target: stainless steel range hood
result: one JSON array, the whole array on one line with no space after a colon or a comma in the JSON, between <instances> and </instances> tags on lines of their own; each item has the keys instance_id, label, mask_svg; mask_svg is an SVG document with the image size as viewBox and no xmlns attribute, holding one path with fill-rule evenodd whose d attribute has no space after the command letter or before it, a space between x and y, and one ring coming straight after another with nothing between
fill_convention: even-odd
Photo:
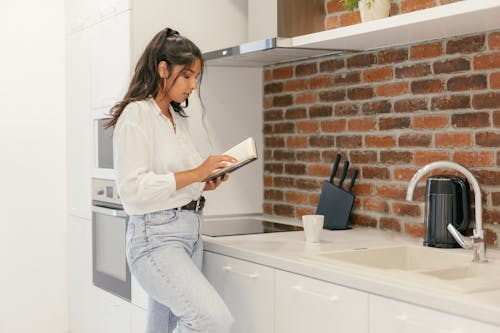
<instances>
[{"instance_id":1,"label":"stainless steel range hood","mask_svg":"<svg viewBox=\"0 0 500 333\"><path fill-rule=\"evenodd\" d=\"M255 67L286 62L325 55L340 52L329 48L306 48L292 47L290 38L325 30L326 13L325 6L325 0L248 0L248 20L247 24L248 38L251 42L204 53L207 64L211 66L222 66Z\"/></svg>"},{"instance_id":2,"label":"stainless steel range hood","mask_svg":"<svg viewBox=\"0 0 500 333\"><path fill-rule=\"evenodd\" d=\"M320 26L321 14L320 1L314 0L277 0L278 8L278 37L265 39L213 51L204 54L208 66L256 67L333 54L370 50L433 40L495 30L500 28L500 0L465 0L435 7L359 24L324 31ZM314 10L313 14L306 14L308 10ZM307 22L299 22L305 18Z\"/></svg>"},{"instance_id":3,"label":"stainless steel range hood","mask_svg":"<svg viewBox=\"0 0 500 333\"><path fill-rule=\"evenodd\" d=\"M317 48L305 48L291 47L287 46L287 39L273 38L269 38L236 46L208 52L203 55L207 65L214 66L251 67L256 67L293 61L303 59L333 54L341 52L337 50Z\"/></svg>"}]
</instances>

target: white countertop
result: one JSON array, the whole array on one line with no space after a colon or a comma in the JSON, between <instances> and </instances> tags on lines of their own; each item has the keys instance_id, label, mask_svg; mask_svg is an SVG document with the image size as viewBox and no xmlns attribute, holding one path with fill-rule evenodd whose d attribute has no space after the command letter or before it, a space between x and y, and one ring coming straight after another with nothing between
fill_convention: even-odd
<instances>
[{"instance_id":1,"label":"white countertop","mask_svg":"<svg viewBox=\"0 0 500 333\"><path fill-rule=\"evenodd\" d=\"M465 293L448 290L422 282L418 283L402 280L401 275L397 276L388 271L367 268L355 265L338 265L324 264L307 260L308 256L324 252L348 250L355 249L406 245L421 246L422 240L399 233L370 228L354 228L350 230L323 230L319 244L309 244L304 241L304 231L296 231L220 237L211 237L203 236L205 250L279 269L330 282L370 293L403 301L500 326L500 289L470 293ZM500 265L500 251L488 249L487 254L490 263L477 265ZM472 251L461 249L436 249L436 251L451 251L462 254L472 260ZM296 221L266 217L266 219L298 225Z\"/></svg>"}]
</instances>

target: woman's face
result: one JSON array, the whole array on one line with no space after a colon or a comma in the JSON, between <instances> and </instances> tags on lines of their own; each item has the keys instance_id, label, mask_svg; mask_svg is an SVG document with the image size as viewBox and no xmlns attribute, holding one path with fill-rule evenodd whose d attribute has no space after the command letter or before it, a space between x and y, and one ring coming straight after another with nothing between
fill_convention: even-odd
<instances>
[{"instance_id":1,"label":"woman's face","mask_svg":"<svg viewBox=\"0 0 500 333\"><path fill-rule=\"evenodd\" d=\"M198 81L201 71L201 61L198 59L196 59L191 66L177 65L173 66L172 74L167 78L166 85L166 96L171 100L180 103L184 102L189 96L193 90L197 89L198 85Z\"/></svg>"}]
</instances>

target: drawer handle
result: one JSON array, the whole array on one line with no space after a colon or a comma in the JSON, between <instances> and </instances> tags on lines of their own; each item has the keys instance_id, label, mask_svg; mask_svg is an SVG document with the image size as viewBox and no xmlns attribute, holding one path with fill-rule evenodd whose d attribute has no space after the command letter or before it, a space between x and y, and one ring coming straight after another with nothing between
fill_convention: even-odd
<instances>
[{"instance_id":1,"label":"drawer handle","mask_svg":"<svg viewBox=\"0 0 500 333\"><path fill-rule=\"evenodd\" d=\"M422 332L443 333L461 333L461 331L459 330L453 330L451 331L445 330L435 327L428 326L420 322L417 322L413 320L411 320L407 314L401 314L396 316L396 319L400 321L404 326L404 327L416 329L415 332ZM410 331L411 332L414 330Z\"/></svg>"},{"instance_id":2,"label":"drawer handle","mask_svg":"<svg viewBox=\"0 0 500 333\"><path fill-rule=\"evenodd\" d=\"M252 279L254 279L258 277L260 275L256 273L248 273L235 270L230 266L228 265L224 266L223 265L222 269L227 272L228 272L245 277Z\"/></svg>"},{"instance_id":3,"label":"drawer handle","mask_svg":"<svg viewBox=\"0 0 500 333\"><path fill-rule=\"evenodd\" d=\"M292 289L298 292L314 296L325 299L332 302L336 302L339 301L340 298L337 296L326 296L322 294L312 291L304 289L303 287L299 285L296 285L292 287Z\"/></svg>"}]
</instances>

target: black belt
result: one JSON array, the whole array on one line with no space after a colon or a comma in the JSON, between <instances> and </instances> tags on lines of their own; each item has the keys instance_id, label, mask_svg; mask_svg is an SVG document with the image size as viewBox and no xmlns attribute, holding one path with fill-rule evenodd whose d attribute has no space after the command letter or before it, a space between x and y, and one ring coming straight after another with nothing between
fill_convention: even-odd
<instances>
[{"instance_id":1,"label":"black belt","mask_svg":"<svg viewBox=\"0 0 500 333\"><path fill-rule=\"evenodd\" d=\"M205 203L205 199L202 195L198 200L193 200L187 204L181 207L178 207L177 210L185 210L202 211L203 208Z\"/></svg>"}]
</instances>

